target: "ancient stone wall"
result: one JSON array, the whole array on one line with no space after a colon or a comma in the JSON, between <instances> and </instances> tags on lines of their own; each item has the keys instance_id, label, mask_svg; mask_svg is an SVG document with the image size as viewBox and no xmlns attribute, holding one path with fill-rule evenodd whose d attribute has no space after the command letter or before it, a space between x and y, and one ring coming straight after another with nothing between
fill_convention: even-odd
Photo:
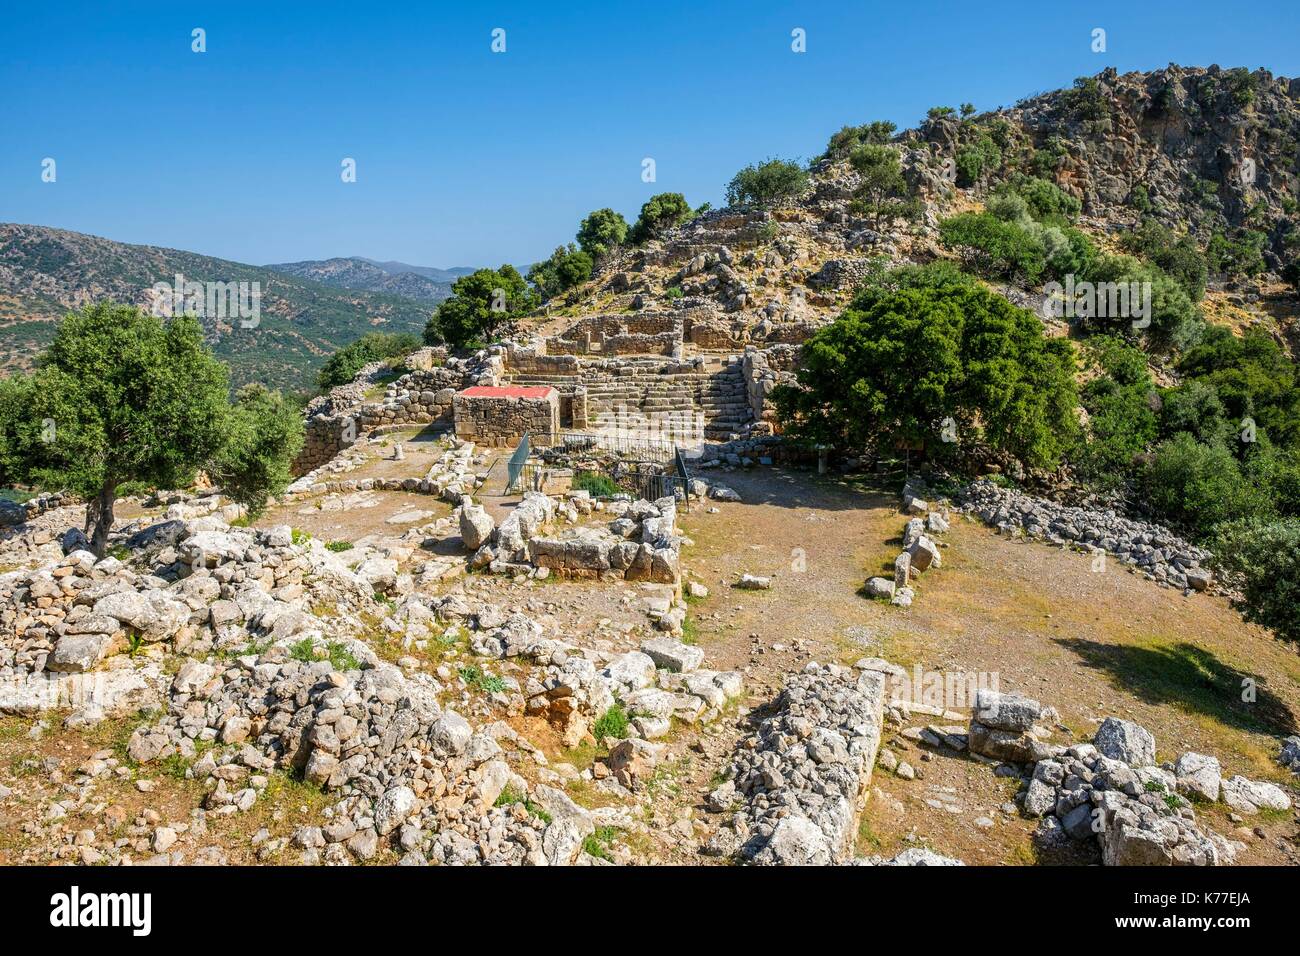
<instances>
[{"instance_id":1,"label":"ancient stone wall","mask_svg":"<svg viewBox=\"0 0 1300 956\"><path fill-rule=\"evenodd\" d=\"M517 443L525 433L550 435L560 429L560 395L554 388L547 388L544 395L485 394L475 394L473 390L455 393L453 405L454 424L457 438L490 445L507 445Z\"/></svg>"},{"instance_id":2,"label":"ancient stone wall","mask_svg":"<svg viewBox=\"0 0 1300 956\"><path fill-rule=\"evenodd\" d=\"M388 385L380 401L366 401L365 396L376 375L388 367L383 363L373 363L365 368L352 383L337 388L308 404L304 446L293 466L294 475L305 474L328 462L362 435L383 428L415 424L452 425L452 401L455 391L472 379L473 366L460 362L443 366L434 364L438 359L435 349L422 349L408 358L408 363L417 366Z\"/></svg>"},{"instance_id":3,"label":"ancient stone wall","mask_svg":"<svg viewBox=\"0 0 1300 956\"><path fill-rule=\"evenodd\" d=\"M751 412L755 421L763 426L763 431L770 433L775 429L775 409L770 404L770 396L777 385L792 383L800 361L800 349L793 345L777 345L766 349L746 348L742 364L742 375Z\"/></svg>"}]
</instances>

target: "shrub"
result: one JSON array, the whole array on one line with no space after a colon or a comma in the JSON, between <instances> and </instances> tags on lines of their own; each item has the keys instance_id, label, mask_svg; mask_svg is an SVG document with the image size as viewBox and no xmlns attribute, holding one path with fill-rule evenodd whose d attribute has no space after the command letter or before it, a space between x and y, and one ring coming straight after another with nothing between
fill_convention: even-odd
<instances>
[{"instance_id":1,"label":"shrub","mask_svg":"<svg viewBox=\"0 0 1300 956\"><path fill-rule=\"evenodd\" d=\"M1238 338L1230 329L1210 325L1198 344L1187 350L1176 367L1186 379L1199 381L1215 390L1233 431L1239 431L1245 418L1255 421L1256 429L1281 449L1300 448L1300 375L1295 364L1266 332L1251 329Z\"/></svg>"},{"instance_id":2,"label":"shrub","mask_svg":"<svg viewBox=\"0 0 1300 956\"><path fill-rule=\"evenodd\" d=\"M323 365L317 376L317 384L320 391L327 391L331 388L351 382L364 366L376 361L404 356L420 347L420 341L414 334L372 332L364 335L335 352Z\"/></svg>"},{"instance_id":3,"label":"shrub","mask_svg":"<svg viewBox=\"0 0 1300 956\"><path fill-rule=\"evenodd\" d=\"M592 727L592 735L597 741L601 741L608 737L623 739L628 736L629 716L622 706L616 703L604 712L594 723Z\"/></svg>"},{"instance_id":4,"label":"shrub","mask_svg":"<svg viewBox=\"0 0 1300 956\"><path fill-rule=\"evenodd\" d=\"M892 140L897 125L888 121L874 121L874 122L855 127L845 126L830 138L824 157L836 158L846 155L859 145L867 144L884 145Z\"/></svg>"},{"instance_id":5,"label":"shrub","mask_svg":"<svg viewBox=\"0 0 1300 956\"><path fill-rule=\"evenodd\" d=\"M778 159L769 159L760 164L748 166L736 173L726 188L726 198L729 206L754 206L760 208L772 208L797 198L807 189L809 178L807 171L797 162Z\"/></svg>"},{"instance_id":6,"label":"shrub","mask_svg":"<svg viewBox=\"0 0 1300 956\"><path fill-rule=\"evenodd\" d=\"M658 237L671 228L689 219L692 215L692 210L681 193L660 193L650 198L641 208L638 219L629 232L629 240L635 244L640 244Z\"/></svg>"},{"instance_id":7,"label":"shrub","mask_svg":"<svg viewBox=\"0 0 1300 956\"><path fill-rule=\"evenodd\" d=\"M1042 241L1017 223L1005 221L990 213L966 212L943 220L940 224L940 239L945 246L961 251L965 260L979 272L1006 278L1023 285L1037 283L1046 268L1046 250Z\"/></svg>"},{"instance_id":8,"label":"shrub","mask_svg":"<svg viewBox=\"0 0 1300 956\"><path fill-rule=\"evenodd\" d=\"M255 383L240 388L232 405L226 428L225 442L208 467L208 473L221 487L224 494L247 507L249 516L255 518L263 512L270 497L281 493L293 479L291 465L304 445L304 426L300 409L277 392Z\"/></svg>"},{"instance_id":9,"label":"shrub","mask_svg":"<svg viewBox=\"0 0 1300 956\"><path fill-rule=\"evenodd\" d=\"M1206 256L1209 266L1215 273L1231 278L1255 276L1264 271L1265 265L1262 254L1268 238L1263 232L1246 230L1241 232L1233 239L1217 232L1213 235L1207 247Z\"/></svg>"},{"instance_id":10,"label":"shrub","mask_svg":"<svg viewBox=\"0 0 1300 956\"><path fill-rule=\"evenodd\" d=\"M1181 433L1157 446L1141 480L1144 497L1159 517L1199 539L1207 538L1217 524L1230 519L1258 516L1268 510L1267 496L1247 481L1236 458L1225 446L1200 444L1191 434Z\"/></svg>"},{"instance_id":11,"label":"shrub","mask_svg":"<svg viewBox=\"0 0 1300 956\"><path fill-rule=\"evenodd\" d=\"M594 267L593 256L571 244L556 248L548 260L534 264L525 277L536 286L544 299L549 299L583 283L591 277Z\"/></svg>"},{"instance_id":12,"label":"shrub","mask_svg":"<svg viewBox=\"0 0 1300 956\"><path fill-rule=\"evenodd\" d=\"M1153 264L1141 262L1129 256L1100 256L1087 271L1086 278L1093 282L1105 282L1142 287L1143 283L1150 283L1150 323L1145 332L1153 338L1180 348L1188 347L1199 339L1205 328L1200 312L1182 285ZM1130 317L1118 316L1094 321L1102 330L1113 330L1131 337L1135 334Z\"/></svg>"},{"instance_id":13,"label":"shrub","mask_svg":"<svg viewBox=\"0 0 1300 956\"><path fill-rule=\"evenodd\" d=\"M1134 462L1157 437L1157 422L1151 403L1154 387L1142 352L1116 337L1098 336L1088 342L1086 353L1100 374L1080 389L1082 403L1089 416L1087 433L1071 457L1081 475L1102 486L1114 486L1132 473Z\"/></svg>"},{"instance_id":14,"label":"shrub","mask_svg":"<svg viewBox=\"0 0 1300 956\"><path fill-rule=\"evenodd\" d=\"M1147 258L1180 283L1193 302L1199 302L1204 295L1208 273L1208 264L1195 242L1189 236L1175 236L1173 232L1156 221L1148 219L1143 221L1137 229L1127 233L1121 239L1121 243L1126 250Z\"/></svg>"},{"instance_id":15,"label":"shrub","mask_svg":"<svg viewBox=\"0 0 1300 956\"><path fill-rule=\"evenodd\" d=\"M623 216L610 208L602 208L592 212L581 221L576 237L580 248L594 260L598 260L615 248L623 244L627 237L629 227Z\"/></svg>"},{"instance_id":16,"label":"shrub","mask_svg":"<svg viewBox=\"0 0 1300 956\"><path fill-rule=\"evenodd\" d=\"M1081 211L1081 201L1045 179L1018 173L999 187L995 194L1018 196L1025 202L1032 217L1044 223L1067 224L1073 222Z\"/></svg>"},{"instance_id":17,"label":"shrub","mask_svg":"<svg viewBox=\"0 0 1300 956\"><path fill-rule=\"evenodd\" d=\"M613 495L618 493L620 489L613 479L606 475L597 472L585 471L578 471L574 476L571 485L574 490L585 491L596 497Z\"/></svg>"},{"instance_id":18,"label":"shrub","mask_svg":"<svg viewBox=\"0 0 1300 956\"><path fill-rule=\"evenodd\" d=\"M1098 80L1094 77L1080 77L1075 80L1071 89L1062 92L1060 99L1062 106L1066 112L1084 120L1097 120L1105 118L1109 114L1110 108L1109 101Z\"/></svg>"},{"instance_id":19,"label":"shrub","mask_svg":"<svg viewBox=\"0 0 1300 956\"><path fill-rule=\"evenodd\" d=\"M347 551L353 549L354 546L352 542L344 540L331 540L325 544L326 549L332 552L338 553Z\"/></svg>"},{"instance_id":20,"label":"shrub","mask_svg":"<svg viewBox=\"0 0 1300 956\"><path fill-rule=\"evenodd\" d=\"M984 176L1000 167L1002 162L1002 151L988 133L981 130L973 141L958 148L955 157L958 185L966 187L976 185Z\"/></svg>"},{"instance_id":21,"label":"shrub","mask_svg":"<svg viewBox=\"0 0 1300 956\"><path fill-rule=\"evenodd\" d=\"M1066 342L1046 339L1038 319L950 268L902 270L887 281L863 289L834 323L819 330L804 345L804 367L797 373L799 388L780 387L774 397L786 428L799 438L859 449L884 439L929 440L941 451L947 443L937 443L944 419L953 417L965 442L974 436L1033 465L1054 465L1073 435L1076 398L1072 354Z\"/></svg>"},{"instance_id":22,"label":"shrub","mask_svg":"<svg viewBox=\"0 0 1300 956\"><path fill-rule=\"evenodd\" d=\"M1274 522L1235 520L1220 526L1211 545L1218 567L1241 581L1244 600L1240 606L1246 619L1273 629L1279 638L1294 643L1300 642L1300 520L1293 518Z\"/></svg>"}]
</instances>

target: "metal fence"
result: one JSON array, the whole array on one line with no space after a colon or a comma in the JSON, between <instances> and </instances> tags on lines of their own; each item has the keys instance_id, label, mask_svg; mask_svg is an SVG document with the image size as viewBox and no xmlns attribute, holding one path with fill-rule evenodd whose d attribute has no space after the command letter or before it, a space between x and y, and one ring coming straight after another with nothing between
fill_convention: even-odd
<instances>
[{"instance_id":1,"label":"metal fence","mask_svg":"<svg viewBox=\"0 0 1300 956\"><path fill-rule=\"evenodd\" d=\"M533 447L558 450L571 454L605 452L624 459L664 464L672 461L679 451L673 443L651 439L591 432L561 432L546 434L530 434L528 437Z\"/></svg>"},{"instance_id":2,"label":"metal fence","mask_svg":"<svg viewBox=\"0 0 1300 956\"><path fill-rule=\"evenodd\" d=\"M689 510L691 477L684 457L679 449L670 443L597 433L557 432L538 434L530 433L524 436L507 464L506 494L521 494L529 490L540 490L549 467L528 458L538 450L557 451L572 455L607 455L616 460L609 462L596 462L592 468L579 470L575 478L584 473L594 474L606 479L621 491L649 500L672 496L681 502L684 510Z\"/></svg>"}]
</instances>

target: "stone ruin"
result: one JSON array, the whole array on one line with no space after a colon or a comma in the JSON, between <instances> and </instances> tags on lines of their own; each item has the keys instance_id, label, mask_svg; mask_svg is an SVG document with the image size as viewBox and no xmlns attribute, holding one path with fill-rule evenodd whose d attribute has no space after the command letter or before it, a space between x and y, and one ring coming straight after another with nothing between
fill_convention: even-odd
<instances>
[{"instance_id":1,"label":"stone ruin","mask_svg":"<svg viewBox=\"0 0 1300 956\"><path fill-rule=\"evenodd\" d=\"M550 386L500 386L478 385L454 393L452 405L455 432L458 439L489 445L515 445L526 435L550 436L558 432L560 427L560 404L558 391Z\"/></svg>"}]
</instances>

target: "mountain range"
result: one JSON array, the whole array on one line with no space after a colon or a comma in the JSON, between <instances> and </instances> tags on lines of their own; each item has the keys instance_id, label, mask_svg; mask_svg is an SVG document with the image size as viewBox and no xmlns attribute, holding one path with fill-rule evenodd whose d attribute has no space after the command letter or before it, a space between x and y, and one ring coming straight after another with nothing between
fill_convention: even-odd
<instances>
[{"instance_id":1,"label":"mountain range","mask_svg":"<svg viewBox=\"0 0 1300 956\"><path fill-rule=\"evenodd\" d=\"M106 298L150 308L154 301L153 287L160 282L174 285L178 274L187 281L259 283L260 315L255 328L243 328L238 318L203 318L213 352L230 366L234 385L255 381L290 390L310 390L317 369L332 352L368 331L421 332L435 304L450 295L450 282L470 268L446 270L353 258L258 266L162 247L129 244L47 226L0 223L0 373L24 369L53 336L58 320L71 309Z\"/></svg>"}]
</instances>

